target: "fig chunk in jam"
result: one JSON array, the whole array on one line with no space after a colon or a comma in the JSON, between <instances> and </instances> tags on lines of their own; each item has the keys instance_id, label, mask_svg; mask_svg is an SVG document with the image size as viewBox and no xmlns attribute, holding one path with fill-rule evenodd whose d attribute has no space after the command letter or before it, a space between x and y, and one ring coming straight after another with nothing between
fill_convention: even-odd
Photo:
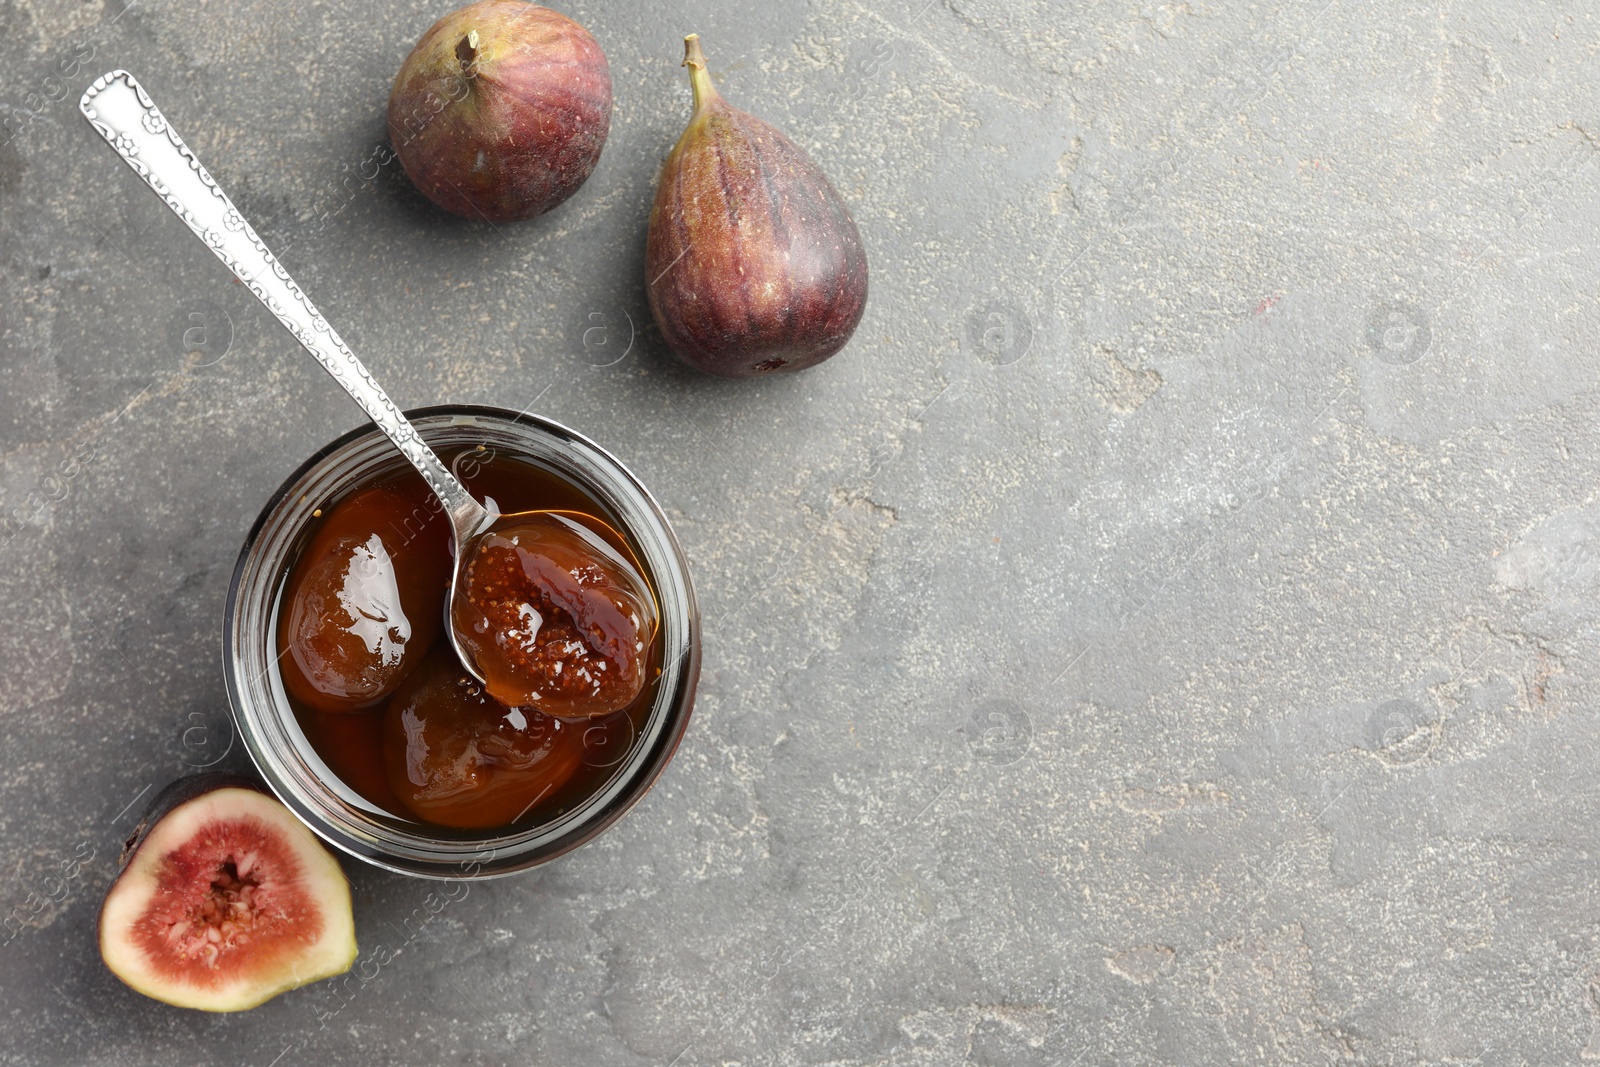
<instances>
[{"instance_id":1,"label":"fig chunk in jam","mask_svg":"<svg viewBox=\"0 0 1600 1067\"><path fill-rule=\"evenodd\" d=\"M378 704L391 694L438 638L449 579L448 526L441 514L385 487L375 487L354 494L332 510L298 560L286 589L280 634L281 674L290 694L319 711L355 711Z\"/></svg>"},{"instance_id":2,"label":"fig chunk in jam","mask_svg":"<svg viewBox=\"0 0 1600 1067\"><path fill-rule=\"evenodd\" d=\"M507 706L530 706L549 715L578 718L605 715L625 708L638 697L646 682L648 652L658 624L657 609L646 582L634 565L593 530L562 515L547 513L506 519L477 543L461 577L453 607L457 638L480 672L491 695Z\"/></svg>"},{"instance_id":3,"label":"fig chunk in jam","mask_svg":"<svg viewBox=\"0 0 1600 1067\"><path fill-rule=\"evenodd\" d=\"M489 698L449 652L442 649L428 658L391 698L383 723L383 756L389 782L399 801L419 819L468 830L512 825L565 784L579 767L584 752L582 724L566 723L528 708L509 708Z\"/></svg>"}]
</instances>

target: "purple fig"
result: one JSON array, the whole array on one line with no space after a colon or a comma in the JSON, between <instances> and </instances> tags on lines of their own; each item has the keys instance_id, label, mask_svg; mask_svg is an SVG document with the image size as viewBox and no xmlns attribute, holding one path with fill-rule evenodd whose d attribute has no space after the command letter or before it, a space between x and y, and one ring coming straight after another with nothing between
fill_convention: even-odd
<instances>
[{"instance_id":1,"label":"purple fig","mask_svg":"<svg viewBox=\"0 0 1600 1067\"><path fill-rule=\"evenodd\" d=\"M608 133L613 100L607 58L585 28L555 11L519 0L481 0L442 17L428 29L401 66L392 88L388 108L389 137L406 173L419 190L440 207L463 217L500 222L526 219L549 211L578 189L594 169Z\"/></svg>"},{"instance_id":2,"label":"purple fig","mask_svg":"<svg viewBox=\"0 0 1600 1067\"><path fill-rule=\"evenodd\" d=\"M831 357L846 344L863 315L867 297L867 261L855 223L837 191L805 153L776 128L726 103L711 84L697 34L686 37L686 54L694 100L693 117L663 165L649 224L646 254L647 293L652 313L669 348L688 365L725 377L748 377L807 368Z\"/></svg>"}]
</instances>

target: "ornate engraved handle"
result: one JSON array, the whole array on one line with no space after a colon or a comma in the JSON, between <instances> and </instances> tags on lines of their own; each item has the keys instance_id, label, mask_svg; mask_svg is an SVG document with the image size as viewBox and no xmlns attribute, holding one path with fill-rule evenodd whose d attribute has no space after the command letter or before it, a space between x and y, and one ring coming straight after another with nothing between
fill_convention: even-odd
<instances>
[{"instance_id":1,"label":"ornate engraved handle","mask_svg":"<svg viewBox=\"0 0 1600 1067\"><path fill-rule=\"evenodd\" d=\"M491 521L490 513L478 503L425 443L345 343L329 325L167 121L140 84L127 71L117 70L97 78L80 100L80 110L113 148L339 383L419 471L446 508L460 544Z\"/></svg>"}]
</instances>

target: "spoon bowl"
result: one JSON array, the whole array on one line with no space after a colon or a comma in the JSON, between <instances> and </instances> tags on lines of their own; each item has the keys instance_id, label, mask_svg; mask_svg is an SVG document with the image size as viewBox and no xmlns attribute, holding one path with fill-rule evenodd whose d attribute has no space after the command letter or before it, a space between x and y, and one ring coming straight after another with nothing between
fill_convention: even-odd
<instances>
[{"instance_id":1,"label":"spoon bowl","mask_svg":"<svg viewBox=\"0 0 1600 1067\"><path fill-rule=\"evenodd\" d=\"M473 664L475 676L491 696L508 707L528 707L557 717L588 718L623 710L640 694L646 682L646 649L653 641L661 618L656 596L621 534L593 515L551 510L500 515L457 559L447 629L461 662Z\"/></svg>"}]
</instances>

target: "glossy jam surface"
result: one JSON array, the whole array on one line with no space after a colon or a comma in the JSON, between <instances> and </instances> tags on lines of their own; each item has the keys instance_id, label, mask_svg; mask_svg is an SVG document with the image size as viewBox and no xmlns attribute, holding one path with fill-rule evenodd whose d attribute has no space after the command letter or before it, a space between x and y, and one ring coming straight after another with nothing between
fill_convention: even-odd
<instances>
[{"instance_id":1,"label":"glossy jam surface","mask_svg":"<svg viewBox=\"0 0 1600 1067\"><path fill-rule=\"evenodd\" d=\"M522 707L507 707L489 697L449 651L438 649L408 678L388 704L383 731L383 756L390 786L403 805L418 817L438 824L464 828L489 828L514 824L537 803L565 784L579 768L584 754L582 724L559 719Z\"/></svg>"},{"instance_id":2,"label":"glossy jam surface","mask_svg":"<svg viewBox=\"0 0 1600 1067\"><path fill-rule=\"evenodd\" d=\"M636 700L643 687L646 648L657 630L656 606L644 578L630 562L578 519L558 513L510 517L479 541L464 572L453 618L464 651L476 664L490 694L507 705L527 705L552 715L595 718L623 709Z\"/></svg>"},{"instance_id":3,"label":"glossy jam surface","mask_svg":"<svg viewBox=\"0 0 1600 1067\"><path fill-rule=\"evenodd\" d=\"M298 699L324 712L352 711L374 706L388 697L439 637L442 607L450 576L448 525L441 512L420 508L403 493L379 487L360 491L325 514L315 537L297 562L287 594L288 611L282 615L280 645L289 652L281 668L286 688Z\"/></svg>"},{"instance_id":4,"label":"glossy jam surface","mask_svg":"<svg viewBox=\"0 0 1600 1067\"><path fill-rule=\"evenodd\" d=\"M475 564L482 580L471 610L489 661L510 661L512 700L495 700L457 661L443 626L451 567L448 524L419 475L397 468L323 506L283 580L278 619L278 671L305 738L334 775L367 802L398 819L460 830L522 829L555 819L606 786L626 754L654 699L662 658L655 597L647 574L612 516L574 484L532 463L484 450L467 450L443 456L470 491L506 512L559 512L510 519Z\"/></svg>"}]
</instances>

